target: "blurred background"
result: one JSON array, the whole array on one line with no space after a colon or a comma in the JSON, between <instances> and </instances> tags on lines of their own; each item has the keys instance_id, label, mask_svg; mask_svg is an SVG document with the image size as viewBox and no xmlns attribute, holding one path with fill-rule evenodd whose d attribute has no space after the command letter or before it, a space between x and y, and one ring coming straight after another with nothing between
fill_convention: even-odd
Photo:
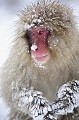
<instances>
[{"instance_id":1,"label":"blurred background","mask_svg":"<svg viewBox=\"0 0 79 120\"><path fill-rule=\"evenodd\" d=\"M15 28L14 29L14 24L17 19L18 19L17 15L21 9L22 9L27 5L29 5L36 2L37 1L39 0L0 0L0 69L1 67L7 58L11 47L10 44L12 41L14 37L14 32L13 32ZM75 14L77 21L77 23L78 23L79 23L79 4L79 0L58 0L61 2L65 4L65 3L73 8L73 14ZM0 99L0 120L8 120L7 115L9 111L9 110L3 101L1 97ZM78 28L79 30L79 24L78 24L77 24Z\"/></svg>"}]
</instances>

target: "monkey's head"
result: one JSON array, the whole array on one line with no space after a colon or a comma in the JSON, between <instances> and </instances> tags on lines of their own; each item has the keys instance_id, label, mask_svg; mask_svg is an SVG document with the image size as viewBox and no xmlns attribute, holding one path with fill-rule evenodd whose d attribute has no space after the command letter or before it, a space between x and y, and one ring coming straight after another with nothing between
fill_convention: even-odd
<instances>
[{"instance_id":1,"label":"monkey's head","mask_svg":"<svg viewBox=\"0 0 79 120\"><path fill-rule=\"evenodd\" d=\"M29 51L27 54L31 53L30 54L30 59L34 61L37 64L47 64L50 60L54 62L58 60L59 61L58 59L62 60L63 62L65 61L61 59L63 58L63 57L68 59L69 52L70 52L73 46L73 44L75 40L74 39L72 43L72 39L75 35L76 36L74 31L76 31L76 26L74 21L75 21L72 14L71 9L70 9L66 6L56 2L47 2L43 1L38 3L35 5L28 7L25 9L24 10L20 16L18 32L19 33L18 36L19 38L23 38L27 47L27 51Z\"/></svg>"}]
</instances>

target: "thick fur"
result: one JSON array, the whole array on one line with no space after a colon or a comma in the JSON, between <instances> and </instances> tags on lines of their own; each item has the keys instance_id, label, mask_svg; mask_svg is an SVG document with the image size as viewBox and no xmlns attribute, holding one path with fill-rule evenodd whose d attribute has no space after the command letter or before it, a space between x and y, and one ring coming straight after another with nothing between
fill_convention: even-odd
<instances>
[{"instance_id":1,"label":"thick fur","mask_svg":"<svg viewBox=\"0 0 79 120\"><path fill-rule=\"evenodd\" d=\"M17 33L14 46L11 50L8 60L5 63L3 67L2 80L2 95L4 98L7 104L11 109L10 120L13 120L14 116L16 116L17 111L20 111L26 113L28 112L25 109L21 110L16 106L15 102L12 101L12 96L13 92L17 92L12 90L12 88L16 88L18 85L18 88L24 87L29 88L30 86L34 87L34 89L42 92L45 98L46 97L51 102L55 100L56 93L59 87L68 81L75 79L79 79L79 36L78 31L76 27L76 22L72 13L72 9L71 9L67 6L57 2L47 2L43 1L45 2L40 2L35 5L28 7L23 10L19 16L19 19L17 23ZM44 64L40 66L33 61L29 50L28 40L26 39L26 35L25 24L31 24L33 19L42 19L42 25L43 25L51 30L51 34L48 39L48 46L51 54L51 58ZM13 119L12 117L13 114Z\"/></svg>"}]
</instances>

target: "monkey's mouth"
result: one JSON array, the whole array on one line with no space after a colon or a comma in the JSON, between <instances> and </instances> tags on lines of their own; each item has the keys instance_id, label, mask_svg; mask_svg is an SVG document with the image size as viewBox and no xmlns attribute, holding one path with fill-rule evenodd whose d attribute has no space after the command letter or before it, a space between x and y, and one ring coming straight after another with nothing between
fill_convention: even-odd
<instances>
[{"instance_id":1,"label":"monkey's mouth","mask_svg":"<svg viewBox=\"0 0 79 120\"><path fill-rule=\"evenodd\" d=\"M41 64L46 63L49 58L49 55L45 55L41 56L32 56L33 59L36 63Z\"/></svg>"}]
</instances>

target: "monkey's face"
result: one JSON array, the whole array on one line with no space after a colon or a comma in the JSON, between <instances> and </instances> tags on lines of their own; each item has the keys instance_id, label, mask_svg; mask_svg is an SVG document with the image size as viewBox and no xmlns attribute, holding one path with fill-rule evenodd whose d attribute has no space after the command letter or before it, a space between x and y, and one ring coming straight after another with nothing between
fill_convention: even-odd
<instances>
[{"instance_id":1,"label":"monkey's face","mask_svg":"<svg viewBox=\"0 0 79 120\"><path fill-rule=\"evenodd\" d=\"M47 40L50 33L50 32L47 28L38 26L39 27L28 29L30 30L27 30L28 41L29 43L29 47L32 59L36 62L36 63L41 64L45 63L50 57L50 55L48 47L48 40Z\"/></svg>"},{"instance_id":2,"label":"monkey's face","mask_svg":"<svg viewBox=\"0 0 79 120\"><path fill-rule=\"evenodd\" d=\"M75 30L75 22L73 22L73 14L72 16L71 11L72 10L68 11L68 7L63 6L58 4L52 3L40 3L30 8L25 9L25 10L21 16L19 22L19 33L23 32L22 36L21 37L17 37L19 38L23 37L24 42L26 42L25 44L25 48L27 45L27 48L25 52L27 55L26 54L26 59L28 59L28 61L33 60L35 64L40 64L49 66L49 64L54 63L59 64L59 61L62 61L63 64L63 62L68 60L67 56L70 55L70 52L72 48L72 42L71 40Z\"/></svg>"}]
</instances>

